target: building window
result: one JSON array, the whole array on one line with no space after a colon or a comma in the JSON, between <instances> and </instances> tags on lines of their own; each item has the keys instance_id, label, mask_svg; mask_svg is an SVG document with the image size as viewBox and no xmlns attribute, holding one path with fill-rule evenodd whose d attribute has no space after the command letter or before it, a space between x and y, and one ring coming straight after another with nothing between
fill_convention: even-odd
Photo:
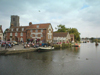
<instances>
[{"instance_id":1,"label":"building window","mask_svg":"<svg viewBox=\"0 0 100 75\"><path fill-rule=\"evenodd\" d=\"M20 38L20 41L23 41L23 38Z\"/></svg>"},{"instance_id":2,"label":"building window","mask_svg":"<svg viewBox=\"0 0 100 75\"><path fill-rule=\"evenodd\" d=\"M31 33L30 37L33 37Z\"/></svg>"},{"instance_id":3,"label":"building window","mask_svg":"<svg viewBox=\"0 0 100 75\"><path fill-rule=\"evenodd\" d=\"M50 35L50 40L52 36L53 35Z\"/></svg>"},{"instance_id":4,"label":"building window","mask_svg":"<svg viewBox=\"0 0 100 75\"><path fill-rule=\"evenodd\" d=\"M48 38L49 40L49 36L48 34Z\"/></svg>"},{"instance_id":5,"label":"building window","mask_svg":"<svg viewBox=\"0 0 100 75\"><path fill-rule=\"evenodd\" d=\"M41 37L43 37L43 34L41 34Z\"/></svg>"},{"instance_id":6,"label":"building window","mask_svg":"<svg viewBox=\"0 0 100 75\"><path fill-rule=\"evenodd\" d=\"M13 18L13 21L15 21L15 18Z\"/></svg>"},{"instance_id":7,"label":"building window","mask_svg":"<svg viewBox=\"0 0 100 75\"><path fill-rule=\"evenodd\" d=\"M37 34L35 34L35 37L37 37Z\"/></svg>"},{"instance_id":8,"label":"building window","mask_svg":"<svg viewBox=\"0 0 100 75\"><path fill-rule=\"evenodd\" d=\"M38 30L36 28L36 32L38 32Z\"/></svg>"},{"instance_id":9,"label":"building window","mask_svg":"<svg viewBox=\"0 0 100 75\"><path fill-rule=\"evenodd\" d=\"M39 28L39 25L37 25L37 28Z\"/></svg>"},{"instance_id":10,"label":"building window","mask_svg":"<svg viewBox=\"0 0 100 75\"><path fill-rule=\"evenodd\" d=\"M15 30L18 31L18 28Z\"/></svg>"},{"instance_id":11,"label":"building window","mask_svg":"<svg viewBox=\"0 0 100 75\"><path fill-rule=\"evenodd\" d=\"M10 36L12 36L12 33L10 33Z\"/></svg>"},{"instance_id":12,"label":"building window","mask_svg":"<svg viewBox=\"0 0 100 75\"><path fill-rule=\"evenodd\" d=\"M24 31L24 28L22 28L22 31Z\"/></svg>"},{"instance_id":13,"label":"building window","mask_svg":"<svg viewBox=\"0 0 100 75\"><path fill-rule=\"evenodd\" d=\"M31 29L30 32L33 32Z\"/></svg>"},{"instance_id":14,"label":"building window","mask_svg":"<svg viewBox=\"0 0 100 75\"><path fill-rule=\"evenodd\" d=\"M10 38L10 41L12 41L12 38Z\"/></svg>"},{"instance_id":15,"label":"building window","mask_svg":"<svg viewBox=\"0 0 100 75\"><path fill-rule=\"evenodd\" d=\"M15 36L17 36L17 33L15 33Z\"/></svg>"},{"instance_id":16,"label":"building window","mask_svg":"<svg viewBox=\"0 0 100 75\"><path fill-rule=\"evenodd\" d=\"M13 27L12 30L13 32Z\"/></svg>"},{"instance_id":17,"label":"building window","mask_svg":"<svg viewBox=\"0 0 100 75\"><path fill-rule=\"evenodd\" d=\"M41 29L41 32L43 32L43 29Z\"/></svg>"},{"instance_id":18,"label":"building window","mask_svg":"<svg viewBox=\"0 0 100 75\"><path fill-rule=\"evenodd\" d=\"M20 33L20 36L23 36L23 33Z\"/></svg>"}]
</instances>

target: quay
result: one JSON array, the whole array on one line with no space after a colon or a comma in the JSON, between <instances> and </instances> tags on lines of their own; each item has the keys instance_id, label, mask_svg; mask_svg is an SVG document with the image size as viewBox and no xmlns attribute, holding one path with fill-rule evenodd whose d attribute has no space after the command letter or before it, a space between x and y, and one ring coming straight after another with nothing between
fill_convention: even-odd
<instances>
[{"instance_id":1,"label":"quay","mask_svg":"<svg viewBox=\"0 0 100 75\"><path fill-rule=\"evenodd\" d=\"M18 44L20 45L16 45L11 48L7 48L5 51L5 47L0 48L0 55L4 55L15 54L28 52L33 52L37 50L37 48L29 47L31 48L24 48L22 44Z\"/></svg>"}]
</instances>

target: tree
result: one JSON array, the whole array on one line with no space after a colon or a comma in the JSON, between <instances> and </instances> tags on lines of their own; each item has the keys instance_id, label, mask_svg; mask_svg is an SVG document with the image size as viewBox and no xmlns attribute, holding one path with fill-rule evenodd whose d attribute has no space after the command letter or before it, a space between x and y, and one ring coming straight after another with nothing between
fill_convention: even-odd
<instances>
[{"instance_id":1,"label":"tree","mask_svg":"<svg viewBox=\"0 0 100 75\"><path fill-rule=\"evenodd\" d=\"M57 29L56 27L54 28L58 30L55 32L67 32L68 29L64 26L66 25L59 24L61 25L57 25Z\"/></svg>"},{"instance_id":2,"label":"tree","mask_svg":"<svg viewBox=\"0 0 100 75\"><path fill-rule=\"evenodd\" d=\"M80 34L76 28L69 28L68 31L70 34L74 34L75 41L80 41Z\"/></svg>"},{"instance_id":3,"label":"tree","mask_svg":"<svg viewBox=\"0 0 100 75\"><path fill-rule=\"evenodd\" d=\"M76 28L66 28L65 25L60 24L60 25L57 26L57 28L54 28L58 30L55 32L69 32L70 34L74 34L75 41L80 41L80 34Z\"/></svg>"}]
</instances>

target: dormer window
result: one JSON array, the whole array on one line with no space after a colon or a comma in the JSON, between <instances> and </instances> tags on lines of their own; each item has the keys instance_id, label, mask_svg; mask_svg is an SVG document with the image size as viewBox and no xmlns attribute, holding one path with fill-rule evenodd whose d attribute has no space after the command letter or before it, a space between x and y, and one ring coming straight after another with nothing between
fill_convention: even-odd
<instances>
[{"instance_id":1,"label":"dormer window","mask_svg":"<svg viewBox=\"0 0 100 75\"><path fill-rule=\"evenodd\" d=\"M18 31L18 28L15 30Z\"/></svg>"},{"instance_id":2,"label":"dormer window","mask_svg":"<svg viewBox=\"0 0 100 75\"><path fill-rule=\"evenodd\" d=\"M13 27L12 30L13 32Z\"/></svg>"},{"instance_id":3,"label":"dormer window","mask_svg":"<svg viewBox=\"0 0 100 75\"><path fill-rule=\"evenodd\" d=\"M24 28L22 28L22 31L24 31Z\"/></svg>"},{"instance_id":4,"label":"dormer window","mask_svg":"<svg viewBox=\"0 0 100 75\"><path fill-rule=\"evenodd\" d=\"M37 28L39 28L39 25L37 25Z\"/></svg>"}]
</instances>

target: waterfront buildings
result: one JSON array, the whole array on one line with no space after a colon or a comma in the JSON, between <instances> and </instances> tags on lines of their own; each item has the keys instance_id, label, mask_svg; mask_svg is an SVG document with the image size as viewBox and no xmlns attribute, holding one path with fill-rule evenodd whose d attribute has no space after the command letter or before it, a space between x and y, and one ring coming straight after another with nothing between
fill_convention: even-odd
<instances>
[{"instance_id":1,"label":"waterfront buildings","mask_svg":"<svg viewBox=\"0 0 100 75\"><path fill-rule=\"evenodd\" d=\"M0 43L3 39L3 34L2 25L0 25Z\"/></svg>"},{"instance_id":2,"label":"waterfront buildings","mask_svg":"<svg viewBox=\"0 0 100 75\"><path fill-rule=\"evenodd\" d=\"M70 42L71 37L70 36L69 32L54 32L53 35L53 42L56 43L66 43Z\"/></svg>"},{"instance_id":3,"label":"waterfront buildings","mask_svg":"<svg viewBox=\"0 0 100 75\"><path fill-rule=\"evenodd\" d=\"M18 21L19 17L17 16L13 16L15 15L11 16L11 23L10 28L6 30L6 34L5 38L6 36L6 41L18 41L16 42L24 41L24 42L28 41L41 42L41 43L44 42L50 42L51 44L53 37L53 29L51 23L47 23L37 24L32 24L32 22L30 22L28 26L20 26L19 23L19 19Z\"/></svg>"},{"instance_id":4,"label":"waterfront buildings","mask_svg":"<svg viewBox=\"0 0 100 75\"><path fill-rule=\"evenodd\" d=\"M37 24L32 24L32 22L30 22L29 25L26 30L27 32L27 39L29 39L38 40L36 41L41 43L44 42L50 42L51 43L53 39L53 29L51 23L47 23Z\"/></svg>"}]
</instances>

